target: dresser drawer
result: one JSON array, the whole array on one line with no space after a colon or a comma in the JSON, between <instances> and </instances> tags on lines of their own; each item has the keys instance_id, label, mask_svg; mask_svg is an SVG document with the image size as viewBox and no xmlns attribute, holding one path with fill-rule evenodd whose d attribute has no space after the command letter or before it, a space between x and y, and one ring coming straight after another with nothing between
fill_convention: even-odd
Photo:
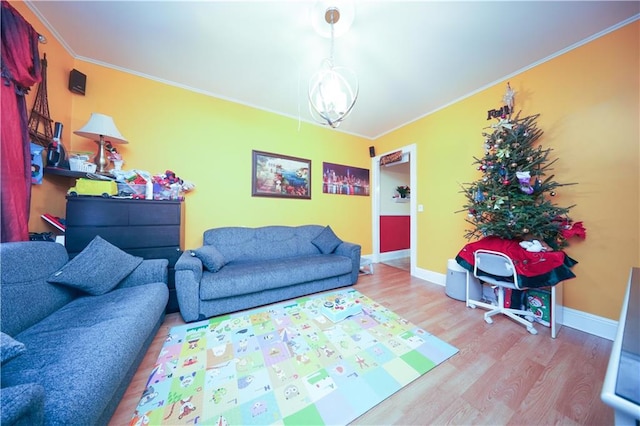
<instances>
[{"instance_id":1,"label":"dresser drawer","mask_svg":"<svg viewBox=\"0 0 640 426\"><path fill-rule=\"evenodd\" d=\"M112 244L124 250L139 248L145 248L175 246L180 246L180 225L174 226L126 226L98 227L94 226L76 227L71 226L67 227L65 241L66 247L68 252L79 252L90 243L97 234Z\"/></svg>"}]
</instances>

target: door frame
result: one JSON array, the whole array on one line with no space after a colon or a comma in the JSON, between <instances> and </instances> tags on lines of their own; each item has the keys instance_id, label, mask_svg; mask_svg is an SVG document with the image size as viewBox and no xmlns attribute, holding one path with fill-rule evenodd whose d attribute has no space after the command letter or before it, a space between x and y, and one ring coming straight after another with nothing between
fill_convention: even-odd
<instances>
[{"instance_id":1,"label":"door frame","mask_svg":"<svg viewBox=\"0 0 640 426\"><path fill-rule=\"evenodd\" d=\"M376 263L380 262L381 257L380 252L380 206L381 199L380 188L380 158L385 155L401 150L403 154L409 153L411 195L410 200L410 263L411 275L416 275L417 251L417 197L418 191L417 168L417 145L414 143L391 151L383 153L372 158L371 168L372 172L372 252L372 261Z\"/></svg>"}]
</instances>

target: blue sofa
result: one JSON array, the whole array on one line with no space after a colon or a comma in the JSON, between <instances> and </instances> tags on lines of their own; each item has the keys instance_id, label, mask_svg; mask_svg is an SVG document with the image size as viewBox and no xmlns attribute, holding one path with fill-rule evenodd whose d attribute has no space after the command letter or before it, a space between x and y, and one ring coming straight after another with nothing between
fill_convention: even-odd
<instances>
[{"instance_id":1,"label":"blue sofa","mask_svg":"<svg viewBox=\"0 0 640 426\"><path fill-rule=\"evenodd\" d=\"M331 289L356 284L359 275L361 246L340 240L328 226L313 225L293 226L268 226L255 228L229 227L210 229L203 233L203 246L198 249L184 252L175 265L175 285L180 312L185 322L190 322Z\"/></svg>"},{"instance_id":2,"label":"blue sofa","mask_svg":"<svg viewBox=\"0 0 640 426\"><path fill-rule=\"evenodd\" d=\"M167 260L143 260L125 253L97 238L71 262L63 245L51 242L26 242L4 243L0 245L2 367L1 372L1 424L36 425L44 424L85 425L107 424L113 414L164 318L164 311L168 299L167 278ZM73 286L74 279L88 283L98 276L97 287L86 286L81 290Z\"/></svg>"}]
</instances>

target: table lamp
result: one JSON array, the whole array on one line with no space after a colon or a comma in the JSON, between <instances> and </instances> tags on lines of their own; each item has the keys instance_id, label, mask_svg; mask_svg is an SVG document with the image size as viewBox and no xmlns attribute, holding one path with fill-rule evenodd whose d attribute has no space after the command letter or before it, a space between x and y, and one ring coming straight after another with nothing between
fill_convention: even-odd
<instances>
[{"instance_id":1,"label":"table lamp","mask_svg":"<svg viewBox=\"0 0 640 426\"><path fill-rule=\"evenodd\" d=\"M74 134L84 137L92 139L98 144L99 148L94 160L97 167L97 173L107 173L107 167L110 162L105 152L105 143L108 141L112 143L116 143L127 144L128 142L122 135L116 127L112 117L102 114L96 113L92 113L88 122L80 129L74 132Z\"/></svg>"}]
</instances>

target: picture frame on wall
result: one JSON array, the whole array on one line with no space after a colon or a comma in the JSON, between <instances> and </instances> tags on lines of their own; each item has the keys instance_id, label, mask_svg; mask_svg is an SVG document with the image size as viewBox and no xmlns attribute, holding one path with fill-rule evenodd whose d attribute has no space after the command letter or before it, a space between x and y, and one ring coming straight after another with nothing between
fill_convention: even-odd
<instances>
[{"instance_id":1,"label":"picture frame on wall","mask_svg":"<svg viewBox=\"0 0 640 426\"><path fill-rule=\"evenodd\" d=\"M370 195L370 170L356 167L323 162L323 193L332 194L366 196Z\"/></svg>"},{"instance_id":2,"label":"picture frame on wall","mask_svg":"<svg viewBox=\"0 0 640 426\"><path fill-rule=\"evenodd\" d=\"M252 152L252 196L261 197L271 197L301 199L311 199L311 160L284 155L254 150Z\"/></svg>"}]
</instances>

